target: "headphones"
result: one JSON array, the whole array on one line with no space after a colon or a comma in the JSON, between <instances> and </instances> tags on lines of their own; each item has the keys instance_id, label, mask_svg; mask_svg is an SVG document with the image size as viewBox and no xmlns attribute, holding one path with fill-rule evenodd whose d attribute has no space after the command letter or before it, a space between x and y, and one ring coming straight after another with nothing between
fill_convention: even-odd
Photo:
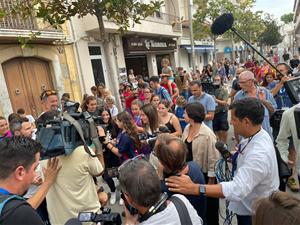
<instances>
[{"instance_id":1,"label":"headphones","mask_svg":"<svg viewBox=\"0 0 300 225\"><path fill-rule=\"evenodd\" d=\"M162 193L160 196L159 200L152 206L149 209L146 213L140 216L139 221L141 223L145 221L155 214L162 211L167 207L166 202L168 198L168 195L166 193Z\"/></svg>"}]
</instances>

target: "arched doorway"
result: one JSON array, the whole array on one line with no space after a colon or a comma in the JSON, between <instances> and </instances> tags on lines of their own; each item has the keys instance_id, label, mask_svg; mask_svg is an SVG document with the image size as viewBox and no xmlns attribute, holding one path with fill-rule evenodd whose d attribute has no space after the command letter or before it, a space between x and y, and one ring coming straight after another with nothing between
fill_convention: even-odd
<instances>
[{"instance_id":1,"label":"arched doorway","mask_svg":"<svg viewBox=\"0 0 300 225\"><path fill-rule=\"evenodd\" d=\"M15 58L6 62L2 64L4 74L12 106L14 112L19 108L24 108L27 114L30 114L36 117L42 112L40 97L41 91L49 89L53 89L53 84L50 71L49 64L47 61L37 58L26 58Z\"/></svg>"}]
</instances>

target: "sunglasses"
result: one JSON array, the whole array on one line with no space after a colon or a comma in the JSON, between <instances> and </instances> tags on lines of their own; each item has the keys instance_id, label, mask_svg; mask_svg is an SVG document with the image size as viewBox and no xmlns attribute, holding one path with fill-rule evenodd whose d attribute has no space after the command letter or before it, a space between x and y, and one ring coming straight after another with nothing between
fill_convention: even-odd
<instances>
[{"instance_id":1,"label":"sunglasses","mask_svg":"<svg viewBox=\"0 0 300 225\"><path fill-rule=\"evenodd\" d=\"M57 95L57 92L53 90L46 90L44 91L43 91L40 97L41 100L45 99L45 98L50 96L53 95Z\"/></svg>"},{"instance_id":2,"label":"sunglasses","mask_svg":"<svg viewBox=\"0 0 300 225\"><path fill-rule=\"evenodd\" d=\"M145 160L148 161L145 155L144 154L140 154L132 158L126 160L123 164L119 166L118 171L120 175L121 170L127 166L131 163L135 161L141 160Z\"/></svg>"}]
</instances>

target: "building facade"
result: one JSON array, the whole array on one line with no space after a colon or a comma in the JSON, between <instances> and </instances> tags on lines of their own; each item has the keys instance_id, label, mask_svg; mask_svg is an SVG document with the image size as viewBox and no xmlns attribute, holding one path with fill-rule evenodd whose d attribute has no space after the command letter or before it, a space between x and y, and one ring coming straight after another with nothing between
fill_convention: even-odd
<instances>
[{"instance_id":1,"label":"building facade","mask_svg":"<svg viewBox=\"0 0 300 225\"><path fill-rule=\"evenodd\" d=\"M99 25L95 16L88 15L81 19L73 18L71 22L71 38L77 53L76 55L82 84L81 89L82 93L90 93L90 87L104 82L113 95L118 96L118 84L123 81L127 80L128 71L132 69L135 75L142 75L146 81L150 76L159 75L161 71L161 65L160 63L162 58L168 58L172 67L176 68L178 61L177 55L178 49L177 39L182 35L182 29L179 20L180 16L178 0L164 0L164 6L157 13L141 21L141 24L135 24L132 28L131 26L125 35L121 35L118 31L118 27L112 22L103 17L104 21L105 32L109 35L110 39L107 52L103 52L105 47L100 39ZM108 66L111 66L117 73L116 77L108 73Z\"/></svg>"},{"instance_id":2,"label":"building facade","mask_svg":"<svg viewBox=\"0 0 300 225\"><path fill-rule=\"evenodd\" d=\"M71 93L72 99L80 99L81 95L80 87L72 45L56 44L68 39L68 29L60 30L51 29L32 16L25 20L18 17L6 17L0 20L0 100L0 114L6 116L20 108L24 108L27 114L30 114L36 117L42 112L40 96L43 90L53 89L57 90L60 95L65 92ZM36 36L31 43L33 45L22 48L19 42L19 37L30 37L31 32L41 32ZM5 8L14 3L13 0L0 0L0 8Z\"/></svg>"},{"instance_id":3,"label":"building facade","mask_svg":"<svg viewBox=\"0 0 300 225\"><path fill-rule=\"evenodd\" d=\"M293 42L293 50L295 54L299 54L300 52L300 0L295 0L294 3L294 34L294 38L292 44Z\"/></svg>"}]
</instances>

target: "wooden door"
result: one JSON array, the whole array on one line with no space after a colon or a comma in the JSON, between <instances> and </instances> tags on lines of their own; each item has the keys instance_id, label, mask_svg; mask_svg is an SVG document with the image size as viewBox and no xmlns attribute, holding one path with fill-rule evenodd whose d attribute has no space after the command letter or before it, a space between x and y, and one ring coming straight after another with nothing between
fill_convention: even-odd
<instances>
[{"instance_id":1,"label":"wooden door","mask_svg":"<svg viewBox=\"0 0 300 225\"><path fill-rule=\"evenodd\" d=\"M53 89L53 86L48 62L40 59L34 58L17 58L6 62L3 65L3 69L10 98L13 108L14 112L19 108L24 108L27 114L30 114L36 117L42 112L42 108L40 99L40 95L43 90Z\"/></svg>"}]
</instances>

